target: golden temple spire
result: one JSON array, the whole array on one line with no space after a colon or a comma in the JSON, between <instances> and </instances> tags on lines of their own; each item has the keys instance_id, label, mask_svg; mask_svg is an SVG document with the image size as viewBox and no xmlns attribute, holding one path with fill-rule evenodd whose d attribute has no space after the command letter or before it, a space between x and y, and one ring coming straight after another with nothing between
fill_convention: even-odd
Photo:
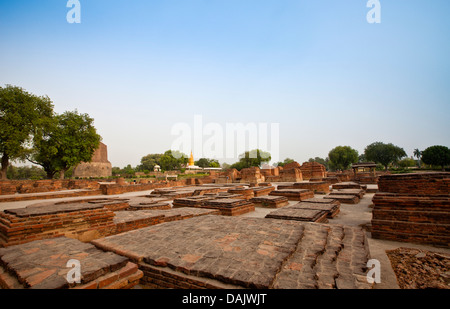
<instances>
[{"instance_id":1,"label":"golden temple spire","mask_svg":"<svg viewBox=\"0 0 450 309\"><path fill-rule=\"evenodd\" d=\"M188 166L194 166L194 158L191 150L191 153Z\"/></svg>"}]
</instances>

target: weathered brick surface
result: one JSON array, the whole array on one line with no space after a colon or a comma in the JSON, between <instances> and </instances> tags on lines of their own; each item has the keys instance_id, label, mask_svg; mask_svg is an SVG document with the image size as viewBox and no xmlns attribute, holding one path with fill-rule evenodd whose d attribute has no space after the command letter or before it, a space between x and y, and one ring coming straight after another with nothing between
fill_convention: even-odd
<instances>
[{"instance_id":1,"label":"weathered brick surface","mask_svg":"<svg viewBox=\"0 0 450 309\"><path fill-rule=\"evenodd\" d=\"M265 196L255 197L250 200L254 205L258 207L273 208L279 208L288 205L289 201L287 197L281 196L275 196L267 195L269 196Z\"/></svg>"},{"instance_id":2,"label":"weathered brick surface","mask_svg":"<svg viewBox=\"0 0 450 309\"><path fill-rule=\"evenodd\" d=\"M216 199L205 201L201 207L204 208L219 210L221 215L228 216L236 216L256 210L254 204L249 201L245 199L233 199L227 198L229 199Z\"/></svg>"},{"instance_id":3,"label":"weathered brick surface","mask_svg":"<svg viewBox=\"0 0 450 309\"><path fill-rule=\"evenodd\" d=\"M319 178L326 177L327 174L325 166L319 163L315 162L304 162L300 168L303 176L304 181L305 180L310 180L308 179L319 177Z\"/></svg>"},{"instance_id":4,"label":"weathered brick surface","mask_svg":"<svg viewBox=\"0 0 450 309\"><path fill-rule=\"evenodd\" d=\"M426 243L450 248L450 206L449 173L424 173L422 174L408 174L386 175L380 176L379 185L380 191L389 191L376 193L373 198L372 236L377 238L409 242Z\"/></svg>"},{"instance_id":5,"label":"weathered brick surface","mask_svg":"<svg viewBox=\"0 0 450 309\"><path fill-rule=\"evenodd\" d=\"M340 202L340 203L349 204L355 204L359 203L360 199L357 195L349 195L333 194L333 192L328 195L324 195L323 199L336 200Z\"/></svg>"},{"instance_id":6,"label":"weathered brick surface","mask_svg":"<svg viewBox=\"0 0 450 309\"><path fill-rule=\"evenodd\" d=\"M9 246L28 242L39 239L56 238L54 237L65 236L85 241L111 234L115 227L113 222L114 212L100 203L64 203L60 205L55 205L29 206L25 208L5 210L4 212L0 212L0 246Z\"/></svg>"},{"instance_id":7,"label":"weathered brick surface","mask_svg":"<svg viewBox=\"0 0 450 309\"><path fill-rule=\"evenodd\" d=\"M143 274L134 263L129 262L127 258L111 252L104 252L89 244L65 237L61 237L49 240L39 240L24 244L0 249L0 287L6 288L58 289L63 288L99 289L118 288L130 287L138 283ZM71 258L80 261L81 283L68 283L67 275L71 268L66 265Z\"/></svg>"},{"instance_id":8,"label":"weathered brick surface","mask_svg":"<svg viewBox=\"0 0 450 309\"><path fill-rule=\"evenodd\" d=\"M275 210L266 215L265 218L288 220L303 221L308 222L327 223L327 216L328 212L324 210L313 209L292 208L288 206L280 209Z\"/></svg>"},{"instance_id":9,"label":"weathered brick surface","mask_svg":"<svg viewBox=\"0 0 450 309\"><path fill-rule=\"evenodd\" d=\"M400 193L412 195L448 195L450 191L450 172L435 172L433 173L420 173L400 174L384 175L379 177L378 186L380 192Z\"/></svg>"},{"instance_id":10,"label":"weathered brick surface","mask_svg":"<svg viewBox=\"0 0 450 309\"><path fill-rule=\"evenodd\" d=\"M287 206L287 208L296 209L308 209L319 210L327 212L327 218L332 218L336 216L340 211L340 203L337 201L332 201L328 202L328 200L322 200L325 201L320 203L316 202L308 202L304 201L293 205Z\"/></svg>"},{"instance_id":11,"label":"weathered brick surface","mask_svg":"<svg viewBox=\"0 0 450 309\"><path fill-rule=\"evenodd\" d=\"M110 235L122 233L128 231L146 227L162 223L187 219L199 216L208 215L219 215L221 211L210 209L202 209L196 208L185 207L181 208L166 210L151 210L129 211L116 212L114 218L115 230Z\"/></svg>"},{"instance_id":12,"label":"weathered brick surface","mask_svg":"<svg viewBox=\"0 0 450 309\"><path fill-rule=\"evenodd\" d=\"M367 185L363 185L355 182L345 181L347 182L342 182L333 184L332 187L333 190L344 189L360 189L365 190L367 189Z\"/></svg>"},{"instance_id":13,"label":"weathered brick surface","mask_svg":"<svg viewBox=\"0 0 450 309\"><path fill-rule=\"evenodd\" d=\"M365 234L362 229L335 225L317 224L294 221L243 217L232 218L221 216L203 216L186 220L158 225L92 241L97 247L123 255L138 263L139 267L144 273L141 283L156 288L276 288L280 289L329 287L330 288L366 288L371 286L359 280L366 275L366 265L369 255Z\"/></svg>"},{"instance_id":14,"label":"weathered brick surface","mask_svg":"<svg viewBox=\"0 0 450 309\"><path fill-rule=\"evenodd\" d=\"M361 189L333 189L331 192L332 195L354 195L358 197L359 199L363 198L364 194L365 194L365 190Z\"/></svg>"},{"instance_id":15,"label":"weathered brick surface","mask_svg":"<svg viewBox=\"0 0 450 309\"><path fill-rule=\"evenodd\" d=\"M226 192L233 194L239 194L244 196L244 198L248 200L254 197L254 188L234 188L230 189Z\"/></svg>"},{"instance_id":16,"label":"weathered brick surface","mask_svg":"<svg viewBox=\"0 0 450 309\"><path fill-rule=\"evenodd\" d=\"M271 191L275 190L275 187L273 186L259 186L257 187L253 187L252 189L254 193L254 197L258 197L268 195Z\"/></svg>"},{"instance_id":17,"label":"weathered brick surface","mask_svg":"<svg viewBox=\"0 0 450 309\"><path fill-rule=\"evenodd\" d=\"M315 181L313 182L303 182L295 183L293 184L293 188L298 189L305 189L312 190L314 193L319 194L326 194L330 192L330 185L328 182L320 181Z\"/></svg>"},{"instance_id":18,"label":"weathered brick surface","mask_svg":"<svg viewBox=\"0 0 450 309\"><path fill-rule=\"evenodd\" d=\"M312 190L304 189L278 189L269 193L269 195L280 196L284 196L291 200L297 201L301 201L305 199L312 198L314 197L314 193Z\"/></svg>"}]
</instances>

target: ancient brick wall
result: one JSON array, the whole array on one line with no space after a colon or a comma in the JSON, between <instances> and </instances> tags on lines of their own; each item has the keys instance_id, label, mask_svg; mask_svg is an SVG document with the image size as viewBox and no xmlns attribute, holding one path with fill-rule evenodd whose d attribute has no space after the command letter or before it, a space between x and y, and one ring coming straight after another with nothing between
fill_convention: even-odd
<instances>
[{"instance_id":1,"label":"ancient brick wall","mask_svg":"<svg viewBox=\"0 0 450 309\"><path fill-rule=\"evenodd\" d=\"M302 172L303 178L304 180L308 180L312 178L322 178L327 176L327 174L325 166L319 163L315 162L304 162L300 168Z\"/></svg>"},{"instance_id":2,"label":"ancient brick wall","mask_svg":"<svg viewBox=\"0 0 450 309\"><path fill-rule=\"evenodd\" d=\"M425 173L423 174L402 174L381 176L379 180L379 192L375 194L373 201L372 236L375 238L431 244L447 247L450 247L450 192L449 187L450 173Z\"/></svg>"}]
</instances>

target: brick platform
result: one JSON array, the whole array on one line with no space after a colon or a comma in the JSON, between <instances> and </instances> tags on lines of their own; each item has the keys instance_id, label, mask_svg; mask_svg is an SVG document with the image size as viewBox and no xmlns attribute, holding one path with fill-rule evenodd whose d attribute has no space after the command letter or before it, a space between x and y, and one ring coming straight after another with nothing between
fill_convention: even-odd
<instances>
[{"instance_id":1,"label":"brick platform","mask_svg":"<svg viewBox=\"0 0 450 309\"><path fill-rule=\"evenodd\" d=\"M450 191L450 172L432 172L428 173L416 173L402 174L384 175L379 177L378 188L380 192L398 193L412 195L448 195Z\"/></svg>"},{"instance_id":2,"label":"brick platform","mask_svg":"<svg viewBox=\"0 0 450 309\"><path fill-rule=\"evenodd\" d=\"M19 289L23 288L42 289L57 289L66 288L89 289L117 289L130 288L138 284L144 273L139 270L136 264L132 263L125 257L109 252L104 252L91 245L70 238L61 237L50 240L40 240L16 246L0 249L0 286L5 289ZM80 262L81 284L73 283L69 284L66 278L71 268L66 266L69 259L75 259Z\"/></svg>"},{"instance_id":3,"label":"brick platform","mask_svg":"<svg viewBox=\"0 0 450 309\"><path fill-rule=\"evenodd\" d=\"M243 195L244 198L248 200L254 197L255 196L254 192L254 188L231 188L233 189L228 189L228 191L227 192L231 194L238 194Z\"/></svg>"},{"instance_id":4,"label":"brick platform","mask_svg":"<svg viewBox=\"0 0 450 309\"><path fill-rule=\"evenodd\" d=\"M316 194L326 194L330 192L330 185L328 182L320 181L315 181L313 182L304 182L294 183L293 186L294 189L306 189L311 190Z\"/></svg>"},{"instance_id":5,"label":"brick platform","mask_svg":"<svg viewBox=\"0 0 450 309\"><path fill-rule=\"evenodd\" d=\"M134 204L129 206L128 210L134 211L141 210L168 210L172 208L172 206L167 202L159 202L159 203L139 204Z\"/></svg>"},{"instance_id":6,"label":"brick platform","mask_svg":"<svg viewBox=\"0 0 450 309\"><path fill-rule=\"evenodd\" d=\"M327 218L328 212L324 210L314 209L310 209L294 208L287 206L286 207L273 211L266 215L265 218L279 219L286 220L291 220L308 222L327 223Z\"/></svg>"},{"instance_id":7,"label":"brick platform","mask_svg":"<svg viewBox=\"0 0 450 309\"><path fill-rule=\"evenodd\" d=\"M249 201L245 199L233 199L229 198L227 199L217 199L205 201L201 207L204 208L219 210L221 215L228 216L236 216L256 210L254 204Z\"/></svg>"},{"instance_id":8,"label":"brick platform","mask_svg":"<svg viewBox=\"0 0 450 309\"><path fill-rule=\"evenodd\" d=\"M367 185L362 185L358 183L354 182L339 182L341 183L336 183L332 185L332 188L333 190L338 189L361 189L365 190L367 189Z\"/></svg>"},{"instance_id":9,"label":"brick platform","mask_svg":"<svg viewBox=\"0 0 450 309\"><path fill-rule=\"evenodd\" d=\"M268 195L270 196L255 197L250 200L254 205L258 207L273 208L279 208L288 205L289 201L287 197L281 196L274 196Z\"/></svg>"},{"instance_id":10,"label":"brick platform","mask_svg":"<svg viewBox=\"0 0 450 309\"><path fill-rule=\"evenodd\" d=\"M254 187L252 188L254 193L254 197L258 197L268 195L271 191L275 190L275 187L273 186L262 186L260 187Z\"/></svg>"},{"instance_id":11,"label":"brick platform","mask_svg":"<svg viewBox=\"0 0 450 309\"><path fill-rule=\"evenodd\" d=\"M288 208L293 209L297 208L300 209L309 209L325 211L327 212L327 218L334 218L340 211L340 203L338 202L315 203L313 202L301 202L296 204L286 207Z\"/></svg>"},{"instance_id":12,"label":"brick platform","mask_svg":"<svg viewBox=\"0 0 450 309\"><path fill-rule=\"evenodd\" d=\"M301 201L305 199L312 198L314 197L314 192L310 190L304 189L282 189L278 190L278 189L269 193L269 195L280 196L284 196L291 200L297 201Z\"/></svg>"},{"instance_id":13,"label":"brick platform","mask_svg":"<svg viewBox=\"0 0 450 309\"><path fill-rule=\"evenodd\" d=\"M338 225L314 224L295 221L258 218L211 216L203 216L177 222L171 222L96 240L92 243L102 249L123 255L136 262L145 274L140 283L155 288L264 288L289 289L312 288L369 288L366 278L366 264L369 257L369 253L364 231L360 229Z\"/></svg>"},{"instance_id":14,"label":"brick platform","mask_svg":"<svg viewBox=\"0 0 450 309\"><path fill-rule=\"evenodd\" d=\"M385 190L390 192L377 192L373 198L372 237L376 238L435 245L450 248L450 192L449 188L450 178L450 173L418 173L416 174L408 174L386 175L380 176L379 183L380 191Z\"/></svg>"},{"instance_id":15,"label":"brick platform","mask_svg":"<svg viewBox=\"0 0 450 309\"><path fill-rule=\"evenodd\" d=\"M85 241L111 234L115 227L113 221L114 213L111 209L105 208L103 203L68 203L34 206L29 206L25 208L4 210L6 211L0 213L0 246L9 246L29 242L35 240L65 236Z\"/></svg>"},{"instance_id":16,"label":"brick platform","mask_svg":"<svg viewBox=\"0 0 450 309\"><path fill-rule=\"evenodd\" d=\"M358 197L360 199L364 197L365 191L362 189L333 189L331 193L329 194L336 195L354 195Z\"/></svg>"},{"instance_id":17,"label":"brick platform","mask_svg":"<svg viewBox=\"0 0 450 309\"><path fill-rule=\"evenodd\" d=\"M359 203L360 200L358 196L356 195L347 195L333 194L333 192L328 195L326 195L322 198L324 199L331 200L336 200L340 202L340 203L349 204L355 204Z\"/></svg>"},{"instance_id":18,"label":"brick platform","mask_svg":"<svg viewBox=\"0 0 450 309\"><path fill-rule=\"evenodd\" d=\"M115 230L113 234L117 234L162 223L192 218L197 216L208 215L220 215L220 211L218 210L183 207L182 208L167 210L151 210L129 211L116 212L114 218Z\"/></svg>"}]
</instances>

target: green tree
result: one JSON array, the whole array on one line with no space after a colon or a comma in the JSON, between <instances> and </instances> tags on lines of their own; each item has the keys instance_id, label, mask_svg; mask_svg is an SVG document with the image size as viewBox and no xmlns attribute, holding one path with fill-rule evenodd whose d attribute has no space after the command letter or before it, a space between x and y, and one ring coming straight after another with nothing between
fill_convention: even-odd
<instances>
[{"instance_id":1,"label":"green tree","mask_svg":"<svg viewBox=\"0 0 450 309\"><path fill-rule=\"evenodd\" d=\"M35 180L42 179L46 177L46 173L45 172L42 168L35 166L21 166L17 167L11 164L10 164L8 168L8 178L11 179L21 180L24 179L31 179Z\"/></svg>"},{"instance_id":2,"label":"green tree","mask_svg":"<svg viewBox=\"0 0 450 309\"><path fill-rule=\"evenodd\" d=\"M60 174L60 178L63 179L66 171L70 168L82 162L90 162L95 151L99 146L101 139L93 125L93 119L86 114L80 114L76 111L72 112L66 112L61 115L55 116L52 121L47 122L44 130L42 130L42 134L35 136L34 143L34 151L28 158L29 161L42 166L46 172L48 178L52 178L58 171Z\"/></svg>"},{"instance_id":3,"label":"green tree","mask_svg":"<svg viewBox=\"0 0 450 309\"><path fill-rule=\"evenodd\" d=\"M406 157L408 158L404 158L399 161L398 164L399 167L404 168L412 167L416 166L416 161L414 159L410 158Z\"/></svg>"},{"instance_id":4,"label":"green tree","mask_svg":"<svg viewBox=\"0 0 450 309\"><path fill-rule=\"evenodd\" d=\"M396 146L391 143L387 144L380 142L376 142L369 145L365 148L364 154L367 160L382 164L387 171L389 165L398 162L402 158L406 156L406 153L403 148Z\"/></svg>"},{"instance_id":5,"label":"green tree","mask_svg":"<svg viewBox=\"0 0 450 309\"><path fill-rule=\"evenodd\" d=\"M195 165L203 168L214 167L220 167L220 162L219 164L218 160L205 158L202 158L200 159L194 163Z\"/></svg>"},{"instance_id":6,"label":"green tree","mask_svg":"<svg viewBox=\"0 0 450 309\"><path fill-rule=\"evenodd\" d=\"M328 155L329 161L329 165L330 169L337 170L345 170L349 168L352 163L358 162L358 151L354 149L349 146L337 146L330 151Z\"/></svg>"},{"instance_id":7,"label":"green tree","mask_svg":"<svg viewBox=\"0 0 450 309\"><path fill-rule=\"evenodd\" d=\"M160 163L161 169L166 171L171 170L180 170L182 166L182 165L186 165L188 162L188 156L185 154L178 151L175 151L169 150L164 153L160 159Z\"/></svg>"},{"instance_id":8,"label":"green tree","mask_svg":"<svg viewBox=\"0 0 450 309\"><path fill-rule=\"evenodd\" d=\"M140 171L146 171L144 170L153 171L155 166L156 165L160 165L160 160L163 155L164 154L149 154L141 158L141 164L136 168Z\"/></svg>"},{"instance_id":9,"label":"green tree","mask_svg":"<svg viewBox=\"0 0 450 309\"><path fill-rule=\"evenodd\" d=\"M50 99L46 96L37 96L29 93L19 87L7 85L4 87L0 87L0 148L1 164L0 179L7 180L7 169L10 162L18 159L24 160L29 151L34 133L39 131L42 124L48 118L52 117L53 113L53 105Z\"/></svg>"},{"instance_id":10,"label":"green tree","mask_svg":"<svg viewBox=\"0 0 450 309\"><path fill-rule=\"evenodd\" d=\"M417 148L413 150L415 151L413 153L415 158L416 157L418 160L419 169L421 166L421 160L422 152L418 149Z\"/></svg>"},{"instance_id":11,"label":"green tree","mask_svg":"<svg viewBox=\"0 0 450 309\"><path fill-rule=\"evenodd\" d=\"M443 171L444 169L445 171L445 166L450 165L450 150L448 147L439 145L435 145L427 148L422 152L422 160L425 164L441 166Z\"/></svg>"},{"instance_id":12,"label":"green tree","mask_svg":"<svg viewBox=\"0 0 450 309\"><path fill-rule=\"evenodd\" d=\"M254 149L256 150L247 151L239 156L239 161L231 165L231 168L235 168L238 170L240 170L244 168L255 167L259 167L263 163L269 162L271 159L271 154L258 149Z\"/></svg>"}]
</instances>

